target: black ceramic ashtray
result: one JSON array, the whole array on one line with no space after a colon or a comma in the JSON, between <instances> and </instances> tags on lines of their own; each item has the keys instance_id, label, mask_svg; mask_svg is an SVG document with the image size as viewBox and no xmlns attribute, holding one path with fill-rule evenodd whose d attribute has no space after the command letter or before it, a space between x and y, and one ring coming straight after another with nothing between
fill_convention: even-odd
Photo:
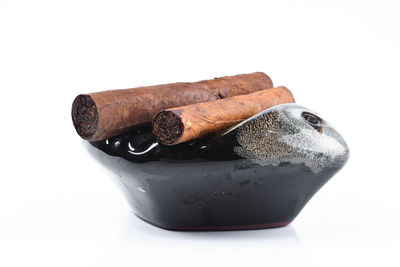
<instances>
[{"instance_id":1,"label":"black ceramic ashtray","mask_svg":"<svg viewBox=\"0 0 400 267\"><path fill-rule=\"evenodd\" d=\"M120 186L135 214L147 222L166 229L177 230L226 230L268 228L284 226L292 221L316 192L338 171L343 167L349 157L349 149L340 134L325 121L308 109L295 104L283 104L266 110L237 125L219 136L209 139L205 138L173 146L164 146L157 143L150 127L145 126L106 140L94 142L86 142L86 146L92 156L109 170Z\"/></svg>"}]
</instances>

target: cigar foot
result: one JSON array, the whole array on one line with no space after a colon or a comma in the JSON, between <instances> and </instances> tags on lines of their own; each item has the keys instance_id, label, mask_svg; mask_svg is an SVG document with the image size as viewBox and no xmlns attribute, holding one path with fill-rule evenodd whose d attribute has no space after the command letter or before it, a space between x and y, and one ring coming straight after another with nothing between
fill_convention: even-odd
<instances>
[{"instance_id":1,"label":"cigar foot","mask_svg":"<svg viewBox=\"0 0 400 267\"><path fill-rule=\"evenodd\" d=\"M87 95L80 95L75 98L72 107L72 115L73 123L77 132L81 137L85 139L89 139L96 133L98 121L98 111L95 103L91 96Z\"/></svg>"},{"instance_id":2,"label":"cigar foot","mask_svg":"<svg viewBox=\"0 0 400 267\"><path fill-rule=\"evenodd\" d=\"M153 132L159 142L166 145L172 145L180 139L183 134L184 126L179 116L171 111L162 111L156 115L153 121Z\"/></svg>"}]
</instances>

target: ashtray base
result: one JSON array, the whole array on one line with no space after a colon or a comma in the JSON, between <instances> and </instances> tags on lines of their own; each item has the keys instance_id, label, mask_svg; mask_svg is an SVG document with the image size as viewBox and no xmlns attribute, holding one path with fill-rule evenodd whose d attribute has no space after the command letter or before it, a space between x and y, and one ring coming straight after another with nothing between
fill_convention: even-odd
<instances>
[{"instance_id":1,"label":"ashtray base","mask_svg":"<svg viewBox=\"0 0 400 267\"><path fill-rule=\"evenodd\" d=\"M195 226L168 226L157 224L143 218L137 214L135 214L138 218L147 223L159 228L172 231L221 231L244 230L249 230L266 229L277 228L286 226L292 222L292 221L273 222L269 223L260 224L238 225L216 226L209 225Z\"/></svg>"}]
</instances>

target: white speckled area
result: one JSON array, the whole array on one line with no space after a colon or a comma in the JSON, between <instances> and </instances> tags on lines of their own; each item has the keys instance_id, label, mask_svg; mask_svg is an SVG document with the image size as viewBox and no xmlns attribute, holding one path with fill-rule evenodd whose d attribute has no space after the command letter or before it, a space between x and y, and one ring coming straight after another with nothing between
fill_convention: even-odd
<instances>
[{"instance_id":1,"label":"white speckled area","mask_svg":"<svg viewBox=\"0 0 400 267\"><path fill-rule=\"evenodd\" d=\"M284 162L289 162L295 164L299 164L303 163L310 168L312 172L316 173L327 167L334 167L346 161L349 155L349 150L347 145L339 133L334 129L325 121L321 119L313 112L303 107L296 104L283 104L266 110L247 120L229 131L237 130L236 138L240 146L235 146L234 150L238 155L263 166L268 165L277 165ZM316 123L311 123L305 118L304 114L310 114L314 119L317 118Z\"/></svg>"}]
</instances>

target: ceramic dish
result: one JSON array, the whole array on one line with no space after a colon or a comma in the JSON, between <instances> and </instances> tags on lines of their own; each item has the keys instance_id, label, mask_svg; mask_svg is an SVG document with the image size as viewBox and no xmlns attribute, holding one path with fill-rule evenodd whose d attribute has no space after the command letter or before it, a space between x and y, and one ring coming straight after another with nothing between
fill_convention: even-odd
<instances>
[{"instance_id":1,"label":"ceramic dish","mask_svg":"<svg viewBox=\"0 0 400 267\"><path fill-rule=\"evenodd\" d=\"M296 104L284 104L266 110L252 117L220 135L174 146L165 146L158 144L149 126L143 126L124 134L98 142L86 142L86 146L92 156L104 166L120 186L135 214L147 222L160 227L173 230L226 230L268 228L283 226L289 224L318 190L338 171L343 167L349 157L349 150L341 135L324 120L311 111Z\"/></svg>"}]
</instances>

